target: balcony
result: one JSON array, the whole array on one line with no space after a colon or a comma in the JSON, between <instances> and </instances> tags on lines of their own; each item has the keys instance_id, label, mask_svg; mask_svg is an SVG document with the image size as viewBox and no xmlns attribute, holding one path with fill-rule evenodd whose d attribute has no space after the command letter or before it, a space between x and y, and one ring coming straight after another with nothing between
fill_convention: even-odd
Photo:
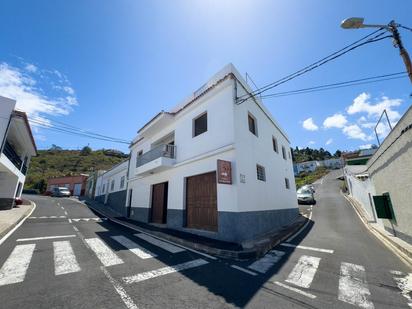
<instances>
[{"instance_id":1,"label":"balcony","mask_svg":"<svg viewBox=\"0 0 412 309\"><path fill-rule=\"evenodd\" d=\"M14 149L8 141L6 141L6 143L4 145L3 153L14 165L16 167L20 170L22 166L22 161Z\"/></svg>"},{"instance_id":2,"label":"balcony","mask_svg":"<svg viewBox=\"0 0 412 309\"><path fill-rule=\"evenodd\" d=\"M136 174L139 175L147 173L153 173L156 171L160 171L171 167L174 165L176 156L176 146L168 144L160 144L155 147L149 151L140 156L136 160Z\"/></svg>"}]
</instances>

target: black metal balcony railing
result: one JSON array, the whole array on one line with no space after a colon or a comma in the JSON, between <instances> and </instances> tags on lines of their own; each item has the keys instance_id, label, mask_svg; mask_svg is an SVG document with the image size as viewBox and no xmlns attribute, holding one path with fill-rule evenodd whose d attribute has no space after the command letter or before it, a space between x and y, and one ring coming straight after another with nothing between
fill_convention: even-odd
<instances>
[{"instance_id":1,"label":"black metal balcony railing","mask_svg":"<svg viewBox=\"0 0 412 309\"><path fill-rule=\"evenodd\" d=\"M9 142L6 141L5 145L4 146L3 152L10 161L20 170L22 165L22 161L14 149Z\"/></svg>"},{"instance_id":2,"label":"black metal balcony railing","mask_svg":"<svg viewBox=\"0 0 412 309\"><path fill-rule=\"evenodd\" d=\"M174 159L176 155L176 145L162 144L157 146L149 151L138 157L136 161L136 167L137 167L141 166L158 158L163 157L170 158Z\"/></svg>"}]
</instances>

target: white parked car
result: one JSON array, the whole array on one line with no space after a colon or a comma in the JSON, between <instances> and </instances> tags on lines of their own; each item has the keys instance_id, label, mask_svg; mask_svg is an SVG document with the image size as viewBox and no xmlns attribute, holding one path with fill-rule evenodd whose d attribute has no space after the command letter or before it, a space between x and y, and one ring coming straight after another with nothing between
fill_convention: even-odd
<instances>
[{"instance_id":1,"label":"white parked car","mask_svg":"<svg viewBox=\"0 0 412 309\"><path fill-rule=\"evenodd\" d=\"M297 190L297 195L298 203L301 204L315 204L315 200L313 191L309 188L301 187L303 188L301 188Z\"/></svg>"}]
</instances>

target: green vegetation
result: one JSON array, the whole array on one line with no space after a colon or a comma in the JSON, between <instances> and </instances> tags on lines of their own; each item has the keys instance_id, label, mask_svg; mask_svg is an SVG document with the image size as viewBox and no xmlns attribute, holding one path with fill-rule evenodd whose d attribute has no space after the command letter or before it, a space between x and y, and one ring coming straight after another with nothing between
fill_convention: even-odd
<instances>
[{"instance_id":1,"label":"green vegetation","mask_svg":"<svg viewBox=\"0 0 412 309\"><path fill-rule=\"evenodd\" d=\"M316 149L312 149L308 147L300 149L297 146L295 149L291 149L292 151L293 159L294 163L298 163L308 161L317 160L321 161L327 159L334 158L338 158L340 157L342 152L338 150L332 155L329 151L322 149L324 148Z\"/></svg>"},{"instance_id":2,"label":"green vegetation","mask_svg":"<svg viewBox=\"0 0 412 309\"><path fill-rule=\"evenodd\" d=\"M25 184L25 189L36 189L43 193L46 189L47 183L47 179L53 177L77 175L81 173L88 173L95 170L107 170L126 159L128 155L116 150L99 150L93 151L90 147L86 146L81 150L64 150L54 144L49 150L38 150L38 157L33 157L31 161Z\"/></svg>"},{"instance_id":3,"label":"green vegetation","mask_svg":"<svg viewBox=\"0 0 412 309\"><path fill-rule=\"evenodd\" d=\"M311 184L325 175L330 171L324 167L319 167L313 172L301 172L299 175L295 177L296 187L299 188L305 185L310 184Z\"/></svg>"}]
</instances>

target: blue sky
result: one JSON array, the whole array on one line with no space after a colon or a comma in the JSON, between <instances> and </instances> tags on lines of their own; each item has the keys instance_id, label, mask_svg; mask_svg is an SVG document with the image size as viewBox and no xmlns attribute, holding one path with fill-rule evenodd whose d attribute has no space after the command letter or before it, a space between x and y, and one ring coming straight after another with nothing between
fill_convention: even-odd
<instances>
[{"instance_id":1,"label":"blue sky","mask_svg":"<svg viewBox=\"0 0 412 309\"><path fill-rule=\"evenodd\" d=\"M406 26L412 27L410 16L412 5L411 1L398 1L395 6L393 1L245 1L125 1L74 1L34 1L2 0L0 6L0 95L16 97L20 108L41 119L53 119L96 132L128 140L132 139L139 128L161 110L168 110L198 88L212 75L231 61L243 75L247 71L259 87L278 79L358 39L372 30L342 30L339 25L345 17L362 16L370 23L386 23L393 19ZM384 106L388 109L394 122L404 113L411 103L411 87L408 78L371 84L266 100L265 104L288 134L294 147L323 147L333 152L337 149L353 149L376 142L372 136L372 126ZM403 63L390 40L386 39L360 48L324 66L275 89L283 91L360 78L404 71ZM115 148L127 151L126 145L67 135L35 127L35 137L39 149L48 148L52 144L75 149L88 144L93 148ZM412 32L401 30L405 47L412 53Z\"/></svg>"}]
</instances>

